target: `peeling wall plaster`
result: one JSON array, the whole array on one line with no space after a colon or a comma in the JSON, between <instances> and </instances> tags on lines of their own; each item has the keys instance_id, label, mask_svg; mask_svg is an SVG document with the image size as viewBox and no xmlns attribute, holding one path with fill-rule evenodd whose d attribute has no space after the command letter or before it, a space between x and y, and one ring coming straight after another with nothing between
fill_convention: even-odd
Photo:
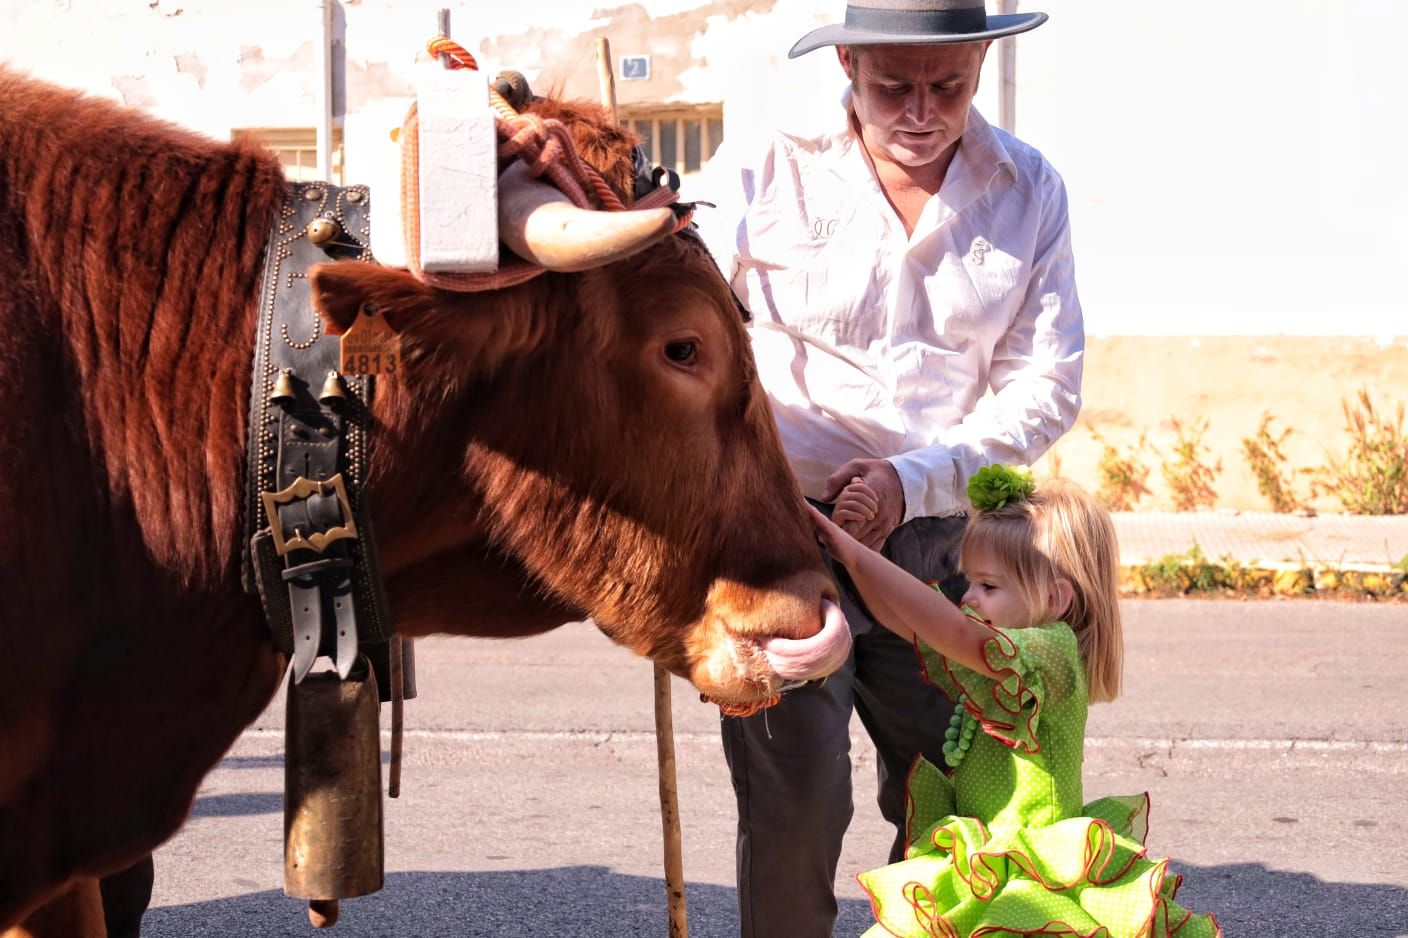
<instances>
[{"instance_id":1,"label":"peeling wall plaster","mask_svg":"<svg viewBox=\"0 0 1408 938\"><path fill-rule=\"evenodd\" d=\"M1408 31L1408 4L1386 0L1303 0L1281 6L1276 42L1259 41L1266 24L1259 4L1222 4L1215 32L1175 4L1132 4L1124 0L1021 0L1023 9L1047 10L1052 21L1018 40L1018 132L1039 145L1067 180L1087 323L1095 334L1304 333L1403 334L1408 304L1395 275L1408 251L1408 187L1392 184L1392 156L1408 150L1408 110L1394 106L1393 92L1408 86L1408 62L1397 43ZM515 66L537 86L597 99L595 38L608 35L614 55L651 55L651 80L616 82L621 103L723 102L726 150L751 150L775 128L813 134L835 119L844 81L828 49L789 61L785 51L807 30L840 17L844 0L648 0L597 7L579 0L528 0L491 6L479 0L342 0L337 7L335 74L342 76L347 173L355 178L376 162L409 103L411 67L430 60L424 49L440 7L450 7L453 34L480 57L486 72ZM319 0L0 0L0 60L60 83L129 103L221 139L238 127L313 127L317 121ZM990 55L977 106L996 116L996 55Z\"/></svg>"},{"instance_id":2,"label":"peeling wall plaster","mask_svg":"<svg viewBox=\"0 0 1408 938\"><path fill-rule=\"evenodd\" d=\"M208 72L207 68L201 61L198 55L194 53L177 54L174 58L176 66L178 72L190 74L194 77L199 88L204 89L206 76Z\"/></svg>"},{"instance_id":3,"label":"peeling wall plaster","mask_svg":"<svg viewBox=\"0 0 1408 938\"><path fill-rule=\"evenodd\" d=\"M504 35L483 40L479 47L486 57L518 69L547 89L563 89L570 97L597 97L596 43L599 36L608 37L616 63L624 55L648 54L652 57L649 80L617 81L616 92L620 104L722 101L720 83L697 80L708 65L708 56L694 58L696 44L711 24L767 14L776 4L776 0L716 0L663 16L657 8L653 15L640 3L596 11L592 29L586 33L561 28L537 27L517 35ZM696 72L696 80L687 85L682 76ZM725 63L736 67L744 62Z\"/></svg>"}]
</instances>

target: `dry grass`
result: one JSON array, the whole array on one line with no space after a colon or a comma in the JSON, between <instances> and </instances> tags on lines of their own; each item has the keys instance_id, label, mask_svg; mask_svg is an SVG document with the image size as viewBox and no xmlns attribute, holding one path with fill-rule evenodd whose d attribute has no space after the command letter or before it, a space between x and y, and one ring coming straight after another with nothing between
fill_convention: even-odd
<instances>
[{"instance_id":1,"label":"dry grass","mask_svg":"<svg viewBox=\"0 0 1408 938\"><path fill-rule=\"evenodd\" d=\"M1095 434L1126 451L1143 435L1160 451L1171 452L1178 441L1174 421L1207 420L1203 441L1210 461L1221 460L1224 471L1217 477L1215 508L1269 511L1272 505L1258 490L1257 479L1243 454L1242 439L1256 435L1264 414L1274 415L1277 426L1295 431L1282 443L1287 467L1295 471L1323 467L1343 457L1349 446L1343 403L1363 387L1386 406L1408 397L1408 336L1384 344L1368 338L1272 336L1268 337L1092 337L1088 342L1083 394L1085 405L1077 425L1038 466L1038 475L1049 474L1052 456L1059 460L1062 473L1094 490L1099 486L1102 447ZM1153 494L1138 503L1141 509L1173 509L1175 498L1156 471L1147 478ZM1323 495L1310 506L1325 511L1343 511L1338 500ZM1150 454L1149 467L1158 469L1157 457Z\"/></svg>"}]
</instances>

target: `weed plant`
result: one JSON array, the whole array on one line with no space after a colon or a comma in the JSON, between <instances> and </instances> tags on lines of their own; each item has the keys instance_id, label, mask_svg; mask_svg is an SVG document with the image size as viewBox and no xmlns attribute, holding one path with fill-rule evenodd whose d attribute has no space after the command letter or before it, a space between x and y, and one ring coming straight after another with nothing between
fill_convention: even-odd
<instances>
[{"instance_id":1,"label":"weed plant","mask_svg":"<svg viewBox=\"0 0 1408 938\"><path fill-rule=\"evenodd\" d=\"M1103 449L1098 464L1099 482L1096 489L1096 496L1112 511L1131 511L1142 498L1151 493L1146 483L1150 470L1148 466L1143 464L1140 457L1148 448L1147 437L1142 433L1137 441L1127 452L1122 452L1102 436L1099 432L1092 429L1091 434Z\"/></svg>"},{"instance_id":2,"label":"weed plant","mask_svg":"<svg viewBox=\"0 0 1408 938\"><path fill-rule=\"evenodd\" d=\"M1242 451L1256 481L1258 491L1270 502L1273 511L1279 513L1291 513L1306 506L1296 494L1293 485L1293 470L1287 468L1287 459L1281 446L1294 431L1287 427L1278 434L1273 431L1271 425L1274 419L1269 412L1264 412L1259 426L1254 436L1242 438Z\"/></svg>"},{"instance_id":3,"label":"weed plant","mask_svg":"<svg viewBox=\"0 0 1408 938\"><path fill-rule=\"evenodd\" d=\"M1196 545L1186 552L1179 554L1169 554L1139 567L1137 573L1145 589L1153 593L1163 595L1180 595L1229 591L1241 593L1256 593L1269 588L1271 574L1244 565L1228 555L1214 562Z\"/></svg>"},{"instance_id":4,"label":"weed plant","mask_svg":"<svg viewBox=\"0 0 1408 938\"><path fill-rule=\"evenodd\" d=\"M1404 430L1405 407L1400 401L1392 419L1376 410L1366 389L1360 388L1354 403L1342 398L1342 403L1350 444L1345 458L1313 471L1315 491L1335 497L1349 513L1370 515L1408 514L1408 437Z\"/></svg>"},{"instance_id":5,"label":"weed plant","mask_svg":"<svg viewBox=\"0 0 1408 938\"><path fill-rule=\"evenodd\" d=\"M1178 418L1171 418L1175 439L1172 457L1161 461L1162 475L1170 490L1175 510L1188 511L1213 507L1216 501L1214 483L1223 469L1220 458L1214 463L1207 462L1212 450L1203 443L1209 424L1207 417L1185 426Z\"/></svg>"}]
</instances>

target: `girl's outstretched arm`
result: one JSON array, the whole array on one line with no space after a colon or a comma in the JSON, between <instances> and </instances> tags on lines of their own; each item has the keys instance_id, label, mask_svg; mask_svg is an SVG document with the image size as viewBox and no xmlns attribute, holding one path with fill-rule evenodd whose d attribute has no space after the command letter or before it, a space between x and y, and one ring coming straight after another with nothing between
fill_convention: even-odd
<instances>
[{"instance_id":1,"label":"girl's outstretched arm","mask_svg":"<svg viewBox=\"0 0 1408 938\"><path fill-rule=\"evenodd\" d=\"M845 566L866 604L882 625L904 638L911 639L916 636L942 655L985 675L997 676L988 666L982 652L982 644L993 635L988 628L970 618L944 596L873 550L860 543L814 508L807 506L819 538L838 562Z\"/></svg>"}]
</instances>

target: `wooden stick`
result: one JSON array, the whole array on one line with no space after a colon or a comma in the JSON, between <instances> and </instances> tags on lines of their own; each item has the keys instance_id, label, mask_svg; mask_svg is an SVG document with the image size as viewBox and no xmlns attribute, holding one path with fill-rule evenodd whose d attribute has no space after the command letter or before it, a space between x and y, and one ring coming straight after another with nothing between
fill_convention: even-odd
<instances>
[{"instance_id":1,"label":"wooden stick","mask_svg":"<svg viewBox=\"0 0 1408 938\"><path fill-rule=\"evenodd\" d=\"M602 103L609 111L613 122L619 122L615 86L615 82L611 59L609 40L605 37L599 37L596 44L597 58L597 70Z\"/></svg>"},{"instance_id":2,"label":"wooden stick","mask_svg":"<svg viewBox=\"0 0 1408 938\"><path fill-rule=\"evenodd\" d=\"M687 910L682 859L682 839L677 794L675 753L672 723L670 673L658 664L654 664L655 707L659 785L663 838L665 874L669 909L669 938L688 938Z\"/></svg>"},{"instance_id":3,"label":"wooden stick","mask_svg":"<svg viewBox=\"0 0 1408 938\"><path fill-rule=\"evenodd\" d=\"M392 635L389 647L391 694L391 728L388 794L389 798L399 798L402 764L404 709L404 675L403 642L409 641L398 635Z\"/></svg>"},{"instance_id":4,"label":"wooden stick","mask_svg":"<svg viewBox=\"0 0 1408 938\"><path fill-rule=\"evenodd\" d=\"M654 702L665 875L667 891L670 938L688 938L687 909L682 857L682 839L677 792L675 753L672 720L670 674L660 664L654 664ZM598 78L601 102L607 109L614 123L619 121L609 39L599 36L596 45Z\"/></svg>"}]
</instances>

